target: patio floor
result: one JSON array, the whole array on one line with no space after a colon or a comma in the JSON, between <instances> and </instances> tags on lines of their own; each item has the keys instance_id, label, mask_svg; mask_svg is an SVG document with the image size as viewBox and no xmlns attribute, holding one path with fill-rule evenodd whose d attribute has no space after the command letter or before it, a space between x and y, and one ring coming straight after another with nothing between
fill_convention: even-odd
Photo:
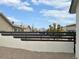
<instances>
[{"instance_id":1,"label":"patio floor","mask_svg":"<svg viewBox=\"0 0 79 59\"><path fill-rule=\"evenodd\" d=\"M17 49L13 48L1 47L0 45L0 59L75 59L74 54L68 53L61 53L47 52L35 52L21 49Z\"/></svg>"}]
</instances>

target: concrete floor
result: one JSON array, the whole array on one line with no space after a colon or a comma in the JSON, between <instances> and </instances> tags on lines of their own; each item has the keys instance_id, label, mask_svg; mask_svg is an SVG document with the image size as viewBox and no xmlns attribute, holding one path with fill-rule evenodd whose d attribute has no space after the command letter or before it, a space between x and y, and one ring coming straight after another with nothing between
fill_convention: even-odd
<instances>
[{"instance_id":1,"label":"concrete floor","mask_svg":"<svg viewBox=\"0 0 79 59\"><path fill-rule=\"evenodd\" d=\"M61 53L47 52L35 52L21 49L17 49L13 48L1 47L0 45L0 59L75 59L74 54L68 53Z\"/></svg>"}]
</instances>

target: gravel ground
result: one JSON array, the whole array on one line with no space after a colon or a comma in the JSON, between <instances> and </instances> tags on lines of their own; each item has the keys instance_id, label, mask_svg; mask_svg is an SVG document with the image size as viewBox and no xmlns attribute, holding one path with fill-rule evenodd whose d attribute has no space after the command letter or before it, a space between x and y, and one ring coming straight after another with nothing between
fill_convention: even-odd
<instances>
[{"instance_id":1,"label":"gravel ground","mask_svg":"<svg viewBox=\"0 0 79 59\"><path fill-rule=\"evenodd\" d=\"M0 46L0 59L75 59L74 56L74 54L68 53L62 53L48 52L37 52L31 51L20 49L13 48L3 47Z\"/></svg>"}]
</instances>

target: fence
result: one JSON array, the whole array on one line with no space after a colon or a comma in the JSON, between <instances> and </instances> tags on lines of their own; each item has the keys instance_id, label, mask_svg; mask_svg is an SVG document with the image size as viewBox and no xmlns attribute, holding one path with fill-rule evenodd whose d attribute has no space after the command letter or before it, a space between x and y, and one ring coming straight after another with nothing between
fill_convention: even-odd
<instances>
[{"instance_id":1,"label":"fence","mask_svg":"<svg viewBox=\"0 0 79 59\"><path fill-rule=\"evenodd\" d=\"M2 35L7 36L14 36L14 38L21 38L21 40L27 41L32 40L30 41L75 41L76 37L76 32L2 32ZM38 38L38 39L37 40L37 38ZM52 38L52 39L51 40L51 38ZM59 39L60 39L61 40L59 40Z\"/></svg>"},{"instance_id":2,"label":"fence","mask_svg":"<svg viewBox=\"0 0 79 59\"><path fill-rule=\"evenodd\" d=\"M8 36L13 36L15 38L21 38L22 41L56 41L69 42L74 42L74 54L75 52L76 37L76 32L0 32L1 33L3 34L1 35Z\"/></svg>"}]
</instances>

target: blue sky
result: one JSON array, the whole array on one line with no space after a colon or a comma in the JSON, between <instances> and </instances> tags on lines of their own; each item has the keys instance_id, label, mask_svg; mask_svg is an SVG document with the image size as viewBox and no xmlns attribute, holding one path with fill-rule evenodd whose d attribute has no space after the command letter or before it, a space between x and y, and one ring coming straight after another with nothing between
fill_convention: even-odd
<instances>
[{"instance_id":1,"label":"blue sky","mask_svg":"<svg viewBox=\"0 0 79 59\"><path fill-rule=\"evenodd\" d=\"M19 24L19 23L23 24L27 25L25 24L33 26L37 28L44 28L42 27L47 28L48 28L48 25L55 23L59 24L63 26L70 24L76 23L76 15L74 14L69 14L69 10L71 2L71 0L0 0L0 12L2 12L10 21L14 21L14 22Z\"/></svg>"}]
</instances>

